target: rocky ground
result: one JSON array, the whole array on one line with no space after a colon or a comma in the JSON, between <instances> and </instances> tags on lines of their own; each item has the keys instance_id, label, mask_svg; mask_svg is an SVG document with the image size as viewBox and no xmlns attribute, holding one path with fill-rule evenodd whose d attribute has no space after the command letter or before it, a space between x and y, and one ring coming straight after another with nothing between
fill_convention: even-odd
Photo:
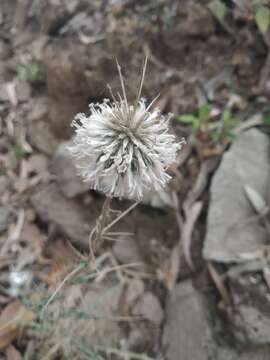
<instances>
[{"instance_id":1,"label":"rocky ground","mask_svg":"<svg viewBox=\"0 0 270 360\"><path fill-rule=\"evenodd\" d=\"M124 1L2 0L0 6L0 350L0 359L16 360L77 359L261 360L270 358L269 233L269 103L270 91L269 58L270 32L259 32L252 8L239 1L153 0L139 2L131 0ZM88 188L78 177L67 147L72 137L71 121L77 112L87 111L88 104L110 96L108 83L116 94L120 87L114 58L121 63L126 80L128 96L132 100L137 93L139 75L145 55L150 57L142 95L149 101L160 93L158 105L164 113L173 112L172 130L180 140L183 136L188 141L169 171L173 178L164 193L151 193L115 226L117 242L106 241L98 246L94 263L88 260L89 236L101 211L104 197ZM131 205L129 200L113 200L112 218ZM207 113L205 122L196 128L193 118L203 116ZM193 120L187 124L182 115L192 114Z\"/></svg>"}]
</instances>

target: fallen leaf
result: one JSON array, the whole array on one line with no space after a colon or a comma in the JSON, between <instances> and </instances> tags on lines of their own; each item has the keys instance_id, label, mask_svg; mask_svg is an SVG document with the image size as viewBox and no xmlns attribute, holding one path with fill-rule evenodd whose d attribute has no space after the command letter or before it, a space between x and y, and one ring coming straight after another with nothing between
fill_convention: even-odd
<instances>
[{"instance_id":1,"label":"fallen leaf","mask_svg":"<svg viewBox=\"0 0 270 360\"><path fill-rule=\"evenodd\" d=\"M50 261L49 271L46 273L39 273L38 276L44 281L50 285L55 285L61 282L63 279L70 271L81 259L72 247L66 242L62 240L59 240L54 242L49 242L47 246L44 250L44 255L47 256Z\"/></svg>"},{"instance_id":2,"label":"fallen leaf","mask_svg":"<svg viewBox=\"0 0 270 360\"><path fill-rule=\"evenodd\" d=\"M221 276L218 272L214 266L211 262L208 262L207 266L211 277L214 283L222 298L225 305L229 305L231 302L230 296L228 291L225 285Z\"/></svg>"},{"instance_id":3,"label":"fallen leaf","mask_svg":"<svg viewBox=\"0 0 270 360\"><path fill-rule=\"evenodd\" d=\"M256 211L259 215L266 215L269 210L269 209L265 201L262 197L255 189L248 185L245 185L244 188L246 195L251 204Z\"/></svg>"},{"instance_id":4,"label":"fallen leaf","mask_svg":"<svg viewBox=\"0 0 270 360\"><path fill-rule=\"evenodd\" d=\"M21 355L18 351L13 345L9 345L7 349L6 350L6 354L7 360L22 360L22 356Z\"/></svg>"},{"instance_id":5,"label":"fallen leaf","mask_svg":"<svg viewBox=\"0 0 270 360\"><path fill-rule=\"evenodd\" d=\"M179 273L181 257L180 256L180 250L179 243L177 243L172 250L170 260L170 266L168 274L166 280L166 285L168 290L171 291L174 289L175 285L177 282L177 278Z\"/></svg>"},{"instance_id":6,"label":"fallen leaf","mask_svg":"<svg viewBox=\"0 0 270 360\"><path fill-rule=\"evenodd\" d=\"M0 349L2 349L9 345L11 342L17 338L22 334L23 328L20 322L25 321L30 321L34 319L34 314L29 310L18 300L10 303L5 307L0 316Z\"/></svg>"},{"instance_id":7,"label":"fallen leaf","mask_svg":"<svg viewBox=\"0 0 270 360\"><path fill-rule=\"evenodd\" d=\"M189 208L193 205L194 202L198 200L198 199L202 194L206 188L208 182L208 178L209 176L214 170L217 166L219 161L219 158L215 157L214 158L210 158L203 162L201 166L200 171L198 175L194 185L191 190L190 190L184 203L183 206L185 213L187 213Z\"/></svg>"},{"instance_id":8,"label":"fallen leaf","mask_svg":"<svg viewBox=\"0 0 270 360\"><path fill-rule=\"evenodd\" d=\"M270 288L270 268L268 267L264 267L263 270L263 276L268 287L269 290Z\"/></svg>"},{"instance_id":9,"label":"fallen leaf","mask_svg":"<svg viewBox=\"0 0 270 360\"><path fill-rule=\"evenodd\" d=\"M256 12L255 17L256 22L259 29L262 33L266 33L269 27L270 23L270 9L265 6L259 6Z\"/></svg>"},{"instance_id":10,"label":"fallen leaf","mask_svg":"<svg viewBox=\"0 0 270 360\"><path fill-rule=\"evenodd\" d=\"M192 235L194 227L195 224L201 212L203 203L200 201L194 203L191 207L187 209L186 214L186 220L183 225L182 235L181 237L181 241L183 249L183 253L187 262L191 269L195 269L191 258L191 252L190 254L191 247Z\"/></svg>"}]
</instances>

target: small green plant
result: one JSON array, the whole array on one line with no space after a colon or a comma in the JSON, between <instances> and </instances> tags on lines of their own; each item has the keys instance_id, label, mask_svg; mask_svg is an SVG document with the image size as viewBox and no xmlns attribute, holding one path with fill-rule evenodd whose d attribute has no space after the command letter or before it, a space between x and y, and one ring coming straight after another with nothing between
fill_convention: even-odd
<instances>
[{"instance_id":1,"label":"small green plant","mask_svg":"<svg viewBox=\"0 0 270 360\"><path fill-rule=\"evenodd\" d=\"M15 143L13 146L13 150L16 158L19 162L24 156L24 150L20 144L21 143L16 142L18 143Z\"/></svg>"},{"instance_id":2,"label":"small green plant","mask_svg":"<svg viewBox=\"0 0 270 360\"><path fill-rule=\"evenodd\" d=\"M256 0L257 4L254 4L255 18L256 23L259 29L263 34L267 32L269 28L270 22L270 10L263 1L257 1Z\"/></svg>"},{"instance_id":3,"label":"small green plant","mask_svg":"<svg viewBox=\"0 0 270 360\"><path fill-rule=\"evenodd\" d=\"M190 125L192 130L197 137L202 137L206 138L211 141L217 142L225 140L229 140L229 141L233 139L233 131L239 124L239 120L237 120L229 109L225 109L216 119L211 107L209 104L204 104L193 114L184 114L177 117L177 120L185 124Z\"/></svg>"},{"instance_id":4,"label":"small green plant","mask_svg":"<svg viewBox=\"0 0 270 360\"><path fill-rule=\"evenodd\" d=\"M40 64L39 64L36 62L31 62L33 63L23 64L19 64L17 67L17 76L19 80L26 81L34 83L40 81L42 78L42 70Z\"/></svg>"},{"instance_id":5,"label":"small green plant","mask_svg":"<svg viewBox=\"0 0 270 360\"><path fill-rule=\"evenodd\" d=\"M262 34L266 34L269 29L270 23L270 5L269 0L235 0L235 5L241 10L251 15L251 17L255 22L258 28ZM213 14L222 25L226 25L225 23L225 19L227 12L227 8L222 0L212 0L208 2L208 7Z\"/></svg>"}]
</instances>

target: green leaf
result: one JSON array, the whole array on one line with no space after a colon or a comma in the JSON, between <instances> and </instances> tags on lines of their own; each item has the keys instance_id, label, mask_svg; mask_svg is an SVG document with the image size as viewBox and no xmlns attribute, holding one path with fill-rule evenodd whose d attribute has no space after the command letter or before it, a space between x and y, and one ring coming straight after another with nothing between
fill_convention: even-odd
<instances>
[{"instance_id":1,"label":"green leaf","mask_svg":"<svg viewBox=\"0 0 270 360\"><path fill-rule=\"evenodd\" d=\"M189 114L183 114L185 115L181 115L177 117L178 120L184 123L186 123L193 124L198 122L198 118L196 116Z\"/></svg>"},{"instance_id":2,"label":"green leaf","mask_svg":"<svg viewBox=\"0 0 270 360\"><path fill-rule=\"evenodd\" d=\"M256 12L255 17L256 22L259 29L262 33L266 33L268 30L270 23L270 9L265 6L260 6Z\"/></svg>"},{"instance_id":3,"label":"green leaf","mask_svg":"<svg viewBox=\"0 0 270 360\"><path fill-rule=\"evenodd\" d=\"M222 119L224 123L225 124L229 123L232 117L232 115L230 111L229 110L225 110L222 115Z\"/></svg>"},{"instance_id":4,"label":"green leaf","mask_svg":"<svg viewBox=\"0 0 270 360\"><path fill-rule=\"evenodd\" d=\"M264 116L262 120L265 125L270 125L270 114L268 114Z\"/></svg>"},{"instance_id":5,"label":"green leaf","mask_svg":"<svg viewBox=\"0 0 270 360\"><path fill-rule=\"evenodd\" d=\"M41 79L42 78L42 74L40 65L38 63L32 62L34 63L24 64L19 64L17 67L17 75L19 79L20 80L24 81L35 82Z\"/></svg>"},{"instance_id":6,"label":"green leaf","mask_svg":"<svg viewBox=\"0 0 270 360\"><path fill-rule=\"evenodd\" d=\"M22 159L24 155L24 151L22 147L19 143L15 143L17 144L14 144L13 149L14 152L17 160L21 160Z\"/></svg>"},{"instance_id":7,"label":"green leaf","mask_svg":"<svg viewBox=\"0 0 270 360\"><path fill-rule=\"evenodd\" d=\"M224 3L219 0L213 0L208 6L210 10L218 20L222 23L223 23L226 15L226 10L227 10L225 5L224 4Z\"/></svg>"},{"instance_id":8,"label":"green leaf","mask_svg":"<svg viewBox=\"0 0 270 360\"><path fill-rule=\"evenodd\" d=\"M211 109L209 105L208 104L204 104L206 105L201 106L198 111L198 113L200 121L204 122L204 121L208 120L210 113Z\"/></svg>"}]
</instances>

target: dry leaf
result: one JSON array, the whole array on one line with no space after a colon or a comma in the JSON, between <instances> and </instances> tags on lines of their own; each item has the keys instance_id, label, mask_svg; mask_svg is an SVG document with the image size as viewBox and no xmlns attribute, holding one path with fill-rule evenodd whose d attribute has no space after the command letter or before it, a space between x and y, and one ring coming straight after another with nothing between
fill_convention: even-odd
<instances>
[{"instance_id":1,"label":"dry leaf","mask_svg":"<svg viewBox=\"0 0 270 360\"><path fill-rule=\"evenodd\" d=\"M255 189L248 185L245 185L244 188L246 195L251 204L256 211L259 215L266 215L269 209L265 201L262 197Z\"/></svg>"},{"instance_id":2,"label":"dry leaf","mask_svg":"<svg viewBox=\"0 0 270 360\"><path fill-rule=\"evenodd\" d=\"M50 285L55 285L61 282L63 279L70 271L81 259L68 243L62 240L60 240L53 242L49 242L45 250L47 256L50 260L51 258L49 270L46 274L44 273L39 273L38 276L44 281Z\"/></svg>"},{"instance_id":3,"label":"dry leaf","mask_svg":"<svg viewBox=\"0 0 270 360\"><path fill-rule=\"evenodd\" d=\"M222 298L225 305L229 305L231 302L230 296L223 282L222 278L214 266L211 262L208 262L207 266L211 277L214 283Z\"/></svg>"},{"instance_id":4,"label":"dry leaf","mask_svg":"<svg viewBox=\"0 0 270 360\"><path fill-rule=\"evenodd\" d=\"M202 194L206 188L208 180L209 175L213 172L216 167L217 167L219 159L216 156L215 158L211 158L205 161L204 162L201 166L200 171L198 175L195 183L193 187L189 192L183 206L185 212L189 211L188 210L192 205Z\"/></svg>"},{"instance_id":5,"label":"dry leaf","mask_svg":"<svg viewBox=\"0 0 270 360\"><path fill-rule=\"evenodd\" d=\"M191 249L192 234L193 232L194 226L201 212L203 203L200 201L194 203L191 207L186 210L186 220L183 226L182 234L181 239L183 249L183 253L187 262L191 269L195 268L194 267L191 257L190 251Z\"/></svg>"},{"instance_id":6,"label":"dry leaf","mask_svg":"<svg viewBox=\"0 0 270 360\"><path fill-rule=\"evenodd\" d=\"M177 281L178 273L179 275L180 263L180 251L179 244L177 243L172 250L170 260L170 267L166 285L168 290L172 291L174 288Z\"/></svg>"},{"instance_id":7,"label":"dry leaf","mask_svg":"<svg viewBox=\"0 0 270 360\"><path fill-rule=\"evenodd\" d=\"M18 324L23 321L30 321L34 319L34 314L29 310L18 300L12 302L5 307L0 316L0 349L2 349L9 345L10 343L21 335L23 329L21 324Z\"/></svg>"},{"instance_id":8,"label":"dry leaf","mask_svg":"<svg viewBox=\"0 0 270 360\"><path fill-rule=\"evenodd\" d=\"M263 270L263 275L266 283L268 287L269 290L270 288L270 268L268 267L264 267Z\"/></svg>"},{"instance_id":9,"label":"dry leaf","mask_svg":"<svg viewBox=\"0 0 270 360\"><path fill-rule=\"evenodd\" d=\"M6 354L7 360L22 360L22 356L21 355L18 351L13 345L9 345L7 349L6 350Z\"/></svg>"}]
</instances>

